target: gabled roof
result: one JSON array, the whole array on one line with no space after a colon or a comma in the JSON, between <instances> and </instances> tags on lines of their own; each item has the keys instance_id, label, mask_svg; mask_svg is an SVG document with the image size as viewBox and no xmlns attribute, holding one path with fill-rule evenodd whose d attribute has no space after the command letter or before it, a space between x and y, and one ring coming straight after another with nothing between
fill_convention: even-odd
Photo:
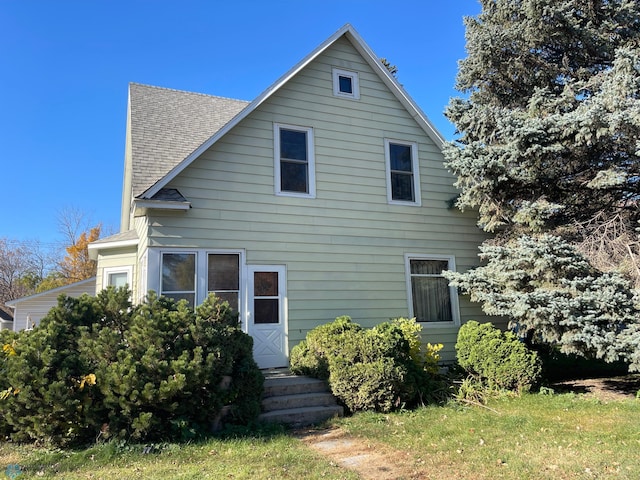
<instances>
[{"instance_id":1,"label":"gabled roof","mask_svg":"<svg viewBox=\"0 0 640 480\"><path fill-rule=\"evenodd\" d=\"M133 108L133 92L130 100L132 107L132 142L134 146L134 163L133 196L142 199L151 199L173 179L204 152L275 93L294 76L343 36L348 39L430 138L441 148L445 140L413 100L382 64L374 53L350 24L346 24L279 79L250 104L217 97L186 97L186 93L162 89L168 98L159 104L155 101L149 102L156 110L151 117L143 119L159 122L161 131L138 131L134 133L134 115L141 118L144 114L142 107L146 104L139 102L137 109ZM178 147L184 136L193 134L189 130L192 123L196 123L200 115L205 116L209 121L213 115L217 119L210 127L199 125L198 133L189 137L189 146ZM132 84L132 88L139 90L143 87L146 95L159 92L152 92L150 87ZM180 120L176 125L169 126L166 121L174 115L178 115ZM221 108L221 100L226 100L226 110L221 113L212 111ZM208 107L201 102L207 98L214 99ZM186 99L193 104L180 104ZM166 134L171 134L171 140L164 138ZM202 138L197 145L196 137ZM197 107L197 111L191 110L192 106ZM206 136L207 128L211 132ZM137 163L143 158L143 163Z\"/></svg>"},{"instance_id":2,"label":"gabled roof","mask_svg":"<svg viewBox=\"0 0 640 480\"><path fill-rule=\"evenodd\" d=\"M134 197L139 195L162 178L176 165L187 157L250 103L250 102L132 83L129 87L129 100L131 120L132 192Z\"/></svg>"}]
</instances>

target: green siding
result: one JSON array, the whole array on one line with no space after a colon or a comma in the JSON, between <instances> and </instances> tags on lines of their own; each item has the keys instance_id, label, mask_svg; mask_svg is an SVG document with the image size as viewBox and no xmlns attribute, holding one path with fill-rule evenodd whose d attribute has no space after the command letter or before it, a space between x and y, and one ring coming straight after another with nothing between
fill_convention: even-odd
<instances>
[{"instance_id":1,"label":"green siding","mask_svg":"<svg viewBox=\"0 0 640 480\"><path fill-rule=\"evenodd\" d=\"M475 216L447 209L447 202L456 195L452 176L445 170L441 152L347 40L343 37L297 75L175 178L169 186L177 189L193 204L189 212L155 212L148 218L149 247L172 247L245 249L247 264L283 264L287 266L290 346L296 344L314 326L345 314L367 327L393 317L408 315L404 253L455 255L458 270L465 270L477 263L477 247L485 237L475 226ZM281 123L314 128L317 198L294 198L274 195L273 123ZM389 205L387 201L384 138L416 142L419 151L422 207ZM338 99L332 95L332 66L359 72L361 100ZM445 343L444 359L451 360L457 328L425 329L425 341ZM460 298L461 320L485 318L478 309ZM140 253L148 246L140 243ZM139 227L140 239L146 237Z\"/></svg>"},{"instance_id":2,"label":"green siding","mask_svg":"<svg viewBox=\"0 0 640 480\"><path fill-rule=\"evenodd\" d=\"M96 292L98 292L105 288L104 281L104 272L106 268L117 267L132 267L132 284L130 288L137 284L137 272L136 265L137 251L136 247L128 247L126 248L115 248L101 251L99 257L96 279Z\"/></svg>"}]
</instances>

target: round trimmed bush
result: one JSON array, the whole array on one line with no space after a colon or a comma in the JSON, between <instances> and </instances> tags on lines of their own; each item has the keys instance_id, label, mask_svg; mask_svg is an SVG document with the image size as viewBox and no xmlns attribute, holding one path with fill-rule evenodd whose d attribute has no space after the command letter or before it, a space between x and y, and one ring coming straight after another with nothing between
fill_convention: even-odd
<instances>
[{"instance_id":1,"label":"round trimmed bush","mask_svg":"<svg viewBox=\"0 0 640 480\"><path fill-rule=\"evenodd\" d=\"M541 363L536 352L529 350L523 342L512 332L504 332L496 328L490 323L481 324L475 321L469 321L460 328L455 346L459 365L468 373L477 378L490 389L522 391L527 391L539 381L541 373Z\"/></svg>"}]
</instances>

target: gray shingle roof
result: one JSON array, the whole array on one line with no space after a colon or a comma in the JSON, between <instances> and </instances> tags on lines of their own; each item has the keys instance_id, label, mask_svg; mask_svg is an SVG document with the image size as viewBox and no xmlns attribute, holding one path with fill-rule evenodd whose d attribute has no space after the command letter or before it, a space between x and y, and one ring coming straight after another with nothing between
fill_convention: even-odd
<instances>
[{"instance_id":1,"label":"gray shingle roof","mask_svg":"<svg viewBox=\"0 0 640 480\"><path fill-rule=\"evenodd\" d=\"M118 233L107 237L102 238L91 243L93 245L101 244L106 243L119 242L133 240L137 240L138 236L136 231L132 229L127 231Z\"/></svg>"},{"instance_id":2,"label":"gray shingle roof","mask_svg":"<svg viewBox=\"0 0 640 480\"><path fill-rule=\"evenodd\" d=\"M130 87L132 169L132 196L137 197L163 177L172 169L219 130L250 103L250 102L132 83Z\"/></svg>"}]
</instances>

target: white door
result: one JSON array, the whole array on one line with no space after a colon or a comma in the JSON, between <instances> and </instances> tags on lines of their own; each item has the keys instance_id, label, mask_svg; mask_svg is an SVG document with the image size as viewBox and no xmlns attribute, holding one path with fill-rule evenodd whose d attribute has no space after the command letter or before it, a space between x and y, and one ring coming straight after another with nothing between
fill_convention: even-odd
<instances>
[{"instance_id":1,"label":"white door","mask_svg":"<svg viewBox=\"0 0 640 480\"><path fill-rule=\"evenodd\" d=\"M253 337L254 345L254 358L260 368L288 367L287 349L286 302L286 272L284 266L248 265L247 325L248 333Z\"/></svg>"}]
</instances>

